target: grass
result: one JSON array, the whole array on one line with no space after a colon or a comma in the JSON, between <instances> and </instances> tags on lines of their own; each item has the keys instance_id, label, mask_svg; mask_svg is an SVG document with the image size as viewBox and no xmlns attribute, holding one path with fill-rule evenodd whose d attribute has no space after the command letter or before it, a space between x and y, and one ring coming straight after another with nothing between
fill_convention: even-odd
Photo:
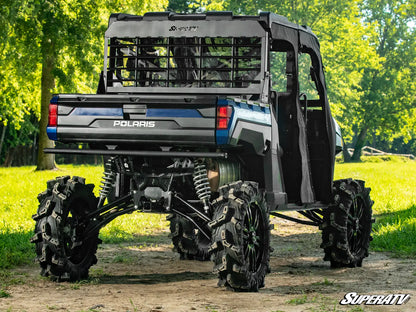
<instances>
[{"instance_id":1,"label":"grass","mask_svg":"<svg viewBox=\"0 0 416 312\"><path fill-rule=\"evenodd\" d=\"M313 283L312 285L330 286L334 286L336 284L332 281L330 281L326 278L323 280L325 281Z\"/></svg>"},{"instance_id":2,"label":"grass","mask_svg":"<svg viewBox=\"0 0 416 312\"><path fill-rule=\"evenodd\" d=\"M0 289L0 298L7 298L11 297L10 292L9 294L6 290Z\"/></svg>"},{"instance_id":3,"label":"grass","mask_svg":"<svg viewBox=\"0 0 416 312\"><path fill-rule=\"evenodd\" d=\"M365 180L367 186L372 188L371 196L374 201L373 211L377 221L374 226L374 240L371 244L372 249L378 251L390 251L399 256L416 257L416 251L416 187L416 161L405 161L401 159L390 159L386 161L374 160L370 162L348 164L342 163L336 163L335 178L345 178L349 177ZM86 178L87 183L92 183L96 185L95 191L97 196L102 172L102 166L81 166L61 165L60 170L39 172L34 171L34 167L0 168L0 234L0 270L32 261L35 253L33 244L28 243L33 234L34 222L31 217L36 211L38 205L37 194L45 190L47 181L57 176L68 175L78 175ZM167 223L164 215L134 213L118 218L108 225L99 234L105 243L118 243L128 241L152 241L152 236L167 228Z\"/></svg>"},{"instance_id":4,"label":"grass","mask_svg":"<svg viewBox=\"0 0 416 312\"><path fill-rule=\"evenodd\" d=\"M307 303L312 303L316 302L316 297L310 298L305 294L300 297L294 298L287 301L286 303L292 305L301 305Z\"/></svg>"}]
</instances>

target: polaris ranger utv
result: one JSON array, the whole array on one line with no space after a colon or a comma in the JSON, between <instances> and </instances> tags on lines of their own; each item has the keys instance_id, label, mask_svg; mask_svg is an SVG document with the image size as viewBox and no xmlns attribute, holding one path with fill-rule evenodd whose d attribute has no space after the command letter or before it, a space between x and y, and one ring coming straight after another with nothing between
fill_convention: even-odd
<instances>
[{"instance_id":1,"label":"polaris ranger utv","mask_svg":"<svg viewBox=\"0 0 416 312\"><path fill-rule=\"evenodd\" d=\"M291 23L286 18L270 13L261 13L257 16L233 16L231 12L208 12L204 14L179 14L164 12L139 15L112 14L105 34L104 69L100 78L97 94L58 94L50 101L48 133L50 139L65 143L88 143L89 149L46 149L47 153L101 154L105 161L103 178L98 199L93 194L93 186L80 177L60 177L47 182L47 190L39 195L39 208L33 218L36 222L34 241L42 275L60 279L77 280L87 278L89 269L97 260L96 255L100 229L119 216L133 212L167 213L174 246L182 258L204 260L211 256L220 284L236 290L255 291L264 286L265 276L269 271L271 215L310 225L319 226L322 231L322 248L332 267L361 266L363 259L368 256L372 216L372 202L364 182L350 179L333 181L334 160L341 147L340 131L330 113L318 40L309 28ZM288 216L281 211L296 211L308 219ZM278 64L284 69L280 71L274 70ZM306 84L299 83L303 74ZM309 63L301 63L305 56Z\"/></svg>"}]
</instances>

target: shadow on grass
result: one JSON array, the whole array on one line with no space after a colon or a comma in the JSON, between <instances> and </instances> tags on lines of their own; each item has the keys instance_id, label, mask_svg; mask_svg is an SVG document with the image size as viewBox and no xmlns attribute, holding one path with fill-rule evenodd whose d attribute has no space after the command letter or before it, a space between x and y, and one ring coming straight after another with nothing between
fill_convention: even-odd
<instances>
[{"instance_id":1,"label":"shadow on grass","mask_svg":"<svg viewBox=\"0 0 416 312\"><path fill-rule=\"evenodd\" d=\"M404 220L412 219L416 218L416 204L410 205L407 209L393 212L384 213L376 215L375 215L377 223L384 225L391 223L396 223L400 222Z\"/></svg>"},{"instance_id":2,"label":"shadow on grass","mask_svg":"<svg viewBox=\"0 0 416 312\"><path fill-rule=\"evenodd\" d=\"M28 263L32 261L35 257L35 245L30 243L30 239L33 235L32 231L13 232L7 229L0 232L0 269L6 269L11 268L15 266Z\"/></svg>"},{"instance_id":3,"label":"shadow on grass","mask_svg":"<svg viewBox=\"0 0 416 312\"><path fill-rule=\"evenodd\" d=\"M145 235L141 234L130 233L122 231L118 231L115 233L100 233L100 237L104 244L117 244L126 243L149 244L169 244L171 241L168 235L170 235L166 232L161 231Z\"/></svg>"},{"instance_id":4,"label":"shadow on grass","mask_svg":"<svg viewBox=\"0 0 416 312\"><path fill-rule=\"evenodd\" d=\"M416 205L412 205L406 209L394 212L375 215L376 222L373 226L373 235L374 239L371 245L374 250L379 251L388 251L393 253L393 255L403 257L416 257Z\"/></svg>"}]
</instances>

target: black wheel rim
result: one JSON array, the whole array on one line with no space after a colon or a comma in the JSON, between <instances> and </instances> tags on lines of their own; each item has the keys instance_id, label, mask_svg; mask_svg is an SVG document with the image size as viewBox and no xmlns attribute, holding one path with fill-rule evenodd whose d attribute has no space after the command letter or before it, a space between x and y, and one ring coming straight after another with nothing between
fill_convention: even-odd
<instances>
[{"instance_id":1,"label":"black wheel rim","mask_svg":"<svg viewBox=\"0 0 416 312\"><path fill-rule=\"evenodd\" d=\"M244 222L243 233L243 247L245 262L248 266L248 270L251 272L256 272L261 264L263 250L264 238L264 234L265 232L263 218L261 210L257 203L251 203L247 211Z\"/></svg>"},{"instance_id":2,"label":"black wheel rim","mask_svg":"<svg viewBox=\"0 0 416 312\"><path fill-rule=\"evenodd\" d=\"M365 221L363 217L364 209L364 199L360 196L356 196L353 200L351 207L348 213L347 225L347 229L348 241L350 247L350 251L354 254L359 254L362 249L362 243L364 235L363 231L364 231L365 227L364 223Z\"/></svg>"}]
</instances>

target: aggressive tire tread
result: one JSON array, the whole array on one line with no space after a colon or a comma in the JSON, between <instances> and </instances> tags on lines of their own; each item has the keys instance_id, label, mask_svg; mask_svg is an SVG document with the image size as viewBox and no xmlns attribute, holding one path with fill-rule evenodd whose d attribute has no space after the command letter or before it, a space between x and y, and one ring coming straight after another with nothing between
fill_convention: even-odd
<instances>
[{"instance_id":1,"label":"aggressive tire tread","mask_svg":"<svg viewBox=\"0 0 416 312\"><path fill-rule=\"evenodd\" d=\"M167 215L167 220L170 221L170 236L172 240L174 247L174 251L179 253L180 259L185 260L194 260L205 261L210 259L208 251L210 242L203 234L196 230L194 225L190 221L186 219L181 216L175 214Z\"/></svg>"},{"instance_id":2,"label":"aggressive tire tread","mask_svg":"<svg viewBox=\"0 0 416 312\"><path fill-rule=\"evenodd\" d=\"M333 201L325 213L323 222L320 227L322 231L322 243L320 247L324 249L325 255L324 260L331 262L331 267L335 268L344 267L360 267L364 258L368 256L369 244L371 240L372 216L372 208L373 202L369 197L370 189L365 187L365 181L349 179L334 181L333 190Z\"/></svg>"},{"instance_id":3,"label":"aggressive tire tread","mask_svg":"<svg viewBox=\"0 0 416 312\"><path fill-rule=\"evenodd\" d=\"M97 262L96 253L98 244L102 242L98 237L98 232L90 237L86 238L82 237L82 231L87 227L89 220L84 216L96 208L97 204L97 199L92 192L94 186L85 184L84 178L74 176L72 179L68 176L63 176L47 182L47 190L38 195L39 205L37 213L31 217L36 221L35 230L35 234L30 241L36 245L37 259L40 264L42 276L49 276L56 281L69 280L74 281L88 278L89 268Z\"/></svg>"},{"instance_id":4,"label":"aggressive tire tread","mask_svg":"<svg viewBox=\"0 0 416 312\"><path fill-rule=\"evenodd\" d=\"M211 258L214 263L213 272L217 274L219 279L218 286L226 286L236 291L255 291L264 286L265 275L269 272L270 244L270 235L269 216L267 208L263 198L263 194L259 191L257 183L237 181L219 188L220 195L214 204L214 213L213 220L210 224L212 231L212 243L210 247ZM255 257L251 259L246 256L252 252L250 250L254 245L256 250ZM254 226L254 228L250 228L250 234L248 231L250 226ZM247 238L251 236L251 241Z\"/></svg>"}]
</instances>

